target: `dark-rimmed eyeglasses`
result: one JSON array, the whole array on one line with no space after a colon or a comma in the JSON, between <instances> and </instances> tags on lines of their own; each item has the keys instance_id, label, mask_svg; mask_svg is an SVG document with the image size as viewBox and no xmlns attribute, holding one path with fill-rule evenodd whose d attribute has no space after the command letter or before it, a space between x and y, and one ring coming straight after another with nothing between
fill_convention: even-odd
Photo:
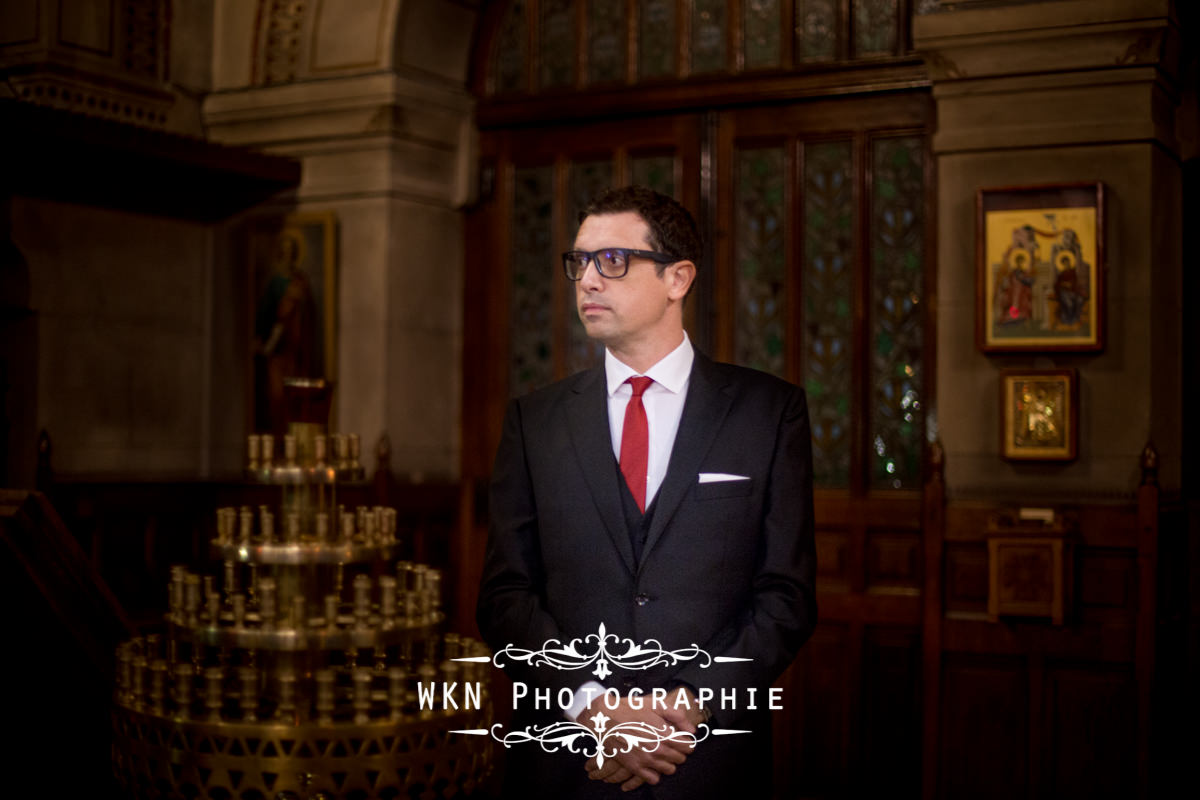
<instances>
[{"instance_id":1,"label":"dark-rimmed eyeglasses","mask_svg":"<svg viewBox=\"0 0 1200 800\"><path fill-rule=\"evenodd\" d=\"M564 252L562 256L564 270L567 278L573 281L579 281L585 272L589 263L594 263L600 275L606 278L613 279L624 277L628 271L630 258L637 257L645 258L660 264L669 264L677 262L678 258L660 252L623 248L606 248L596 251L588 251L576 250Z\"/></svg>"}]
</instances>

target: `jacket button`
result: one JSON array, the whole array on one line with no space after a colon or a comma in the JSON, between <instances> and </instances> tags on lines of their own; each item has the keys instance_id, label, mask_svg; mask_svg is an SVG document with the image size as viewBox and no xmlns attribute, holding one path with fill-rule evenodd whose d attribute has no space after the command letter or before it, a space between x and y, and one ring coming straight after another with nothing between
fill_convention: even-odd
<instances>
[{"instance_id":1,"label":"jacket button","mask_svg":"<svg viewBox=\"0 0 1200 800\"><path fill-rule=\"evenodd\" d=\"M643 593L639 593L634 599L637 606L644 606L649 603L651 598L647 595Z\"/></svg>"}]
</instances>

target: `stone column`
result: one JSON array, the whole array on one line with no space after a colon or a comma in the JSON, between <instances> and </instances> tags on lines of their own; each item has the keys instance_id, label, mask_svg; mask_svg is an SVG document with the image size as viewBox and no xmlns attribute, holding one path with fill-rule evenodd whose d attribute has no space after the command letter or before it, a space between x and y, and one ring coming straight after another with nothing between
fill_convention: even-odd
<instances>
[{"instance_id":1,"label":"stone column","mask_svg":"<svg viewBox=\"0 0 1200 800\"><path fill-rule=\"evenodd\" d=\"M1182 405L1181 172L1175 122L1180 31L1170 0L1068 0L952 10L916 16L913 41L930 68L939 124L933 140L938 172L937 421L946 451L946 481L951 495L1039 492L1080 497L1132 496L1137 484L1138 455L1151 439L1161 454L1160 478L1166 490L1180 487ZM1102 181L1105 189L1106 346L1097 354L1040 353L985 355L974 343L976 307L976 191L982 187ZM1013 464L999 456L999 371L1005 367L1076 367L1080 375L1079 458L1069 465Z\"/></svg>"},{"instance_id":2,"label":"stone column","mask_svg":"<svg viewBox=\"0 0 1200 800\"><path fill-rule=\"evenodd\" d=\"M390 435L394 470L410 478L458 476L461 379L463 240L461 207L467 202L474 156L473 99L464 87L474 13L457 4L435 0L399 4L393 0L344 0L319 4L275 4L257 21L246 3L217 3L215 89L204 101L204 117L212 140L256 147L302 160L302 186L273 211L334 211L339 226L335 428L361 433L368 461L380 434Z\"/></svg>"}]
</instances>

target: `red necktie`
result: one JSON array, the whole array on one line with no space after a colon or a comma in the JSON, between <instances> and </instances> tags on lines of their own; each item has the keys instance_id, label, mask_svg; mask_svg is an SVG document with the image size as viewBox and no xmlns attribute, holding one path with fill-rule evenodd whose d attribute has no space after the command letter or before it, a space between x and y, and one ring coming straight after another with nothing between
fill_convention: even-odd
<instances>
[{"instance_id":1,"label":"red necktie","mask_svg":"<svg viewBox=\"0 0 1200 800\"><path fill-rule=\"evenodd\" d=\"M627 405L624 419L619 461L621 472L632 495L637 503L640 511L645 512L647 481L647 469L649 445L648 440L648 423L642 399L643 393L654 380L647 377L631 377L627 382L632 386L632 396Z\"/></svg>"}]
</instances>

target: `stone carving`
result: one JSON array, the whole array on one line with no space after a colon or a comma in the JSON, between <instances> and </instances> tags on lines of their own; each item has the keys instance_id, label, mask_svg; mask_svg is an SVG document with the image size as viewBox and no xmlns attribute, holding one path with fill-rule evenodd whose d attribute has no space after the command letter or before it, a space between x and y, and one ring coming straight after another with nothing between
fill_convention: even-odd
<instances>
[{"instance_id":1,"label":"stone carving","mask_svg":"<svg viewBox=\"0 0 1200 800\"><path fill-rule=\"evenodd\" d=\"M302 32L309 7L307 0L262 0L267 6L267 15L265 43L262 53L261 75L263 84L285 83L293 81L296 77L299 60Z\"/></svg>"}]
</instances>

